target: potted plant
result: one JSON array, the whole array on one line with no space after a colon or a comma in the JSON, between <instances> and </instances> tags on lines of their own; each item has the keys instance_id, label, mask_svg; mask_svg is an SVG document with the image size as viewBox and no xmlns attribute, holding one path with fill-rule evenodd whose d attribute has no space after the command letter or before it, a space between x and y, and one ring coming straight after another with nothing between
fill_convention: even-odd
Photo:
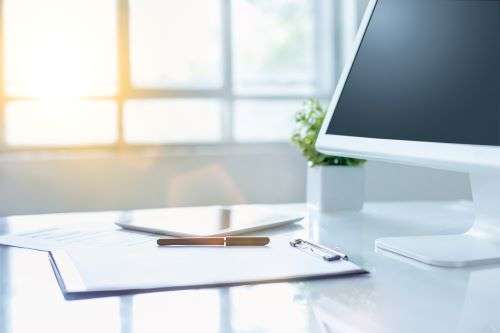
<instances>
[{"instance_id":1,"label":"potted plant","mask_svg":"<svg viewBox=\"0 0 500 333\"><path fill-rule=\"evenodd\" d=\"M335 156L328 156L316 151L315 144L325 116L327 112L315 98L304 102L302 109L297 112L295 117L296 128L292 136L292 141L301 151L308 161L307 182L307 202L309 206L322 212L331 212L343 210L360 210L364 202L365 173L364 166L364 160Z\"/></svg>"}]
</instances>

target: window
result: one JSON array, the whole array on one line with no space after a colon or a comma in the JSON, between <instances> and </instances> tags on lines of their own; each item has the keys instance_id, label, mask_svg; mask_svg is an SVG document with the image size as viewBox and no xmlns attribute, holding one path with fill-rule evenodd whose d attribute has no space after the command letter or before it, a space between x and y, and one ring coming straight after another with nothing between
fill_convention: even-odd
<instances>
[{"instance_id":1,"label":"window","mask_svg":"<svg viewBox=\"0 0 500 333\"><path fill-rule=\"evenodd\" d=\"M5 149L63 147L217 143L230 142L274 142L289 140L294 115L304 99L315 96L327 101L333 89L334 74L333 57L333 6L330 0L179 0L1 0L3 17L3 37L0 48L2 63L0 88L0 147Z\"/></svg>"},{"instance_id":2,"label":"window","mask_svg":"<svg viewBox=\"0 0 500 333\"><path fill-rule=\"evenodd\" d=\"M284 0L272 1L260 0L256 1L242 0L234 0L232 13L233 21L233 42L234 84L235 92L261 94L305 93L306 94L314 92L314 52L313 48L314 32L313 0Z\"/></svg>"}]
</instances>

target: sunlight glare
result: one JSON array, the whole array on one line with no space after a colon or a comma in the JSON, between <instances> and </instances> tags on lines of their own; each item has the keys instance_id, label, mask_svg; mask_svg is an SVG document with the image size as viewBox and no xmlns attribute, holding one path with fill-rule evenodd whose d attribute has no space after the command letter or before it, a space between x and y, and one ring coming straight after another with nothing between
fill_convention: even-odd
<instances>
[{"instance_id":1,"label":"sunlight glare","mask_svg":"<svg viewBox=\"0 0 500 333\"><path fill-rule=\"evenodd\" d=\"M32 0L5 0L5 9L6 85L7 94L11 96L26 96L43 98L52 97L79 97L93 95L113 95L116 91L116 7L115 0L46 0L42 1Z\"/></svg>"},{"instance_id":2,"label":"sunlight glare","mask_svg":"<svg viewBox=\"0 0 500 333\"><path fill-rule=\"evenodd\" d=\"M29 146L59 146L82 145L109 144L115 142L117 134L116 102L107 100L97 101L84 101L68 99L43 99L39 101L22 101L8 103L6 109L6 141L8 145Z\"/></svg>"}]
</instances>

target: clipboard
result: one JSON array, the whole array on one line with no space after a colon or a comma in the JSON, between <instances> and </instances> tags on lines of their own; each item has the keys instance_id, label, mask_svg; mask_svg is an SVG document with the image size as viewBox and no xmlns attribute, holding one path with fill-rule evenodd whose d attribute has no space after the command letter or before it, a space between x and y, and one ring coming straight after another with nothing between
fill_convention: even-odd
<instances>
[{"instance_id":1,"label":"clipboard","mask_svg":"<svg viewBox=\"0 0 500 333\"><path fill-rule=\"evenodd\" d=\"M291 245L292 239L280 236L273 238L268 246L254 247L159 247L149 243L133 247L109 247L98 249L92 249L79 247L50 251L50 260L63 294L106 293L115 292L180 289L251 284L322 278L367 273L367 271L346 259L328 261L317 254Z\"/></svg>"}]
</instances>

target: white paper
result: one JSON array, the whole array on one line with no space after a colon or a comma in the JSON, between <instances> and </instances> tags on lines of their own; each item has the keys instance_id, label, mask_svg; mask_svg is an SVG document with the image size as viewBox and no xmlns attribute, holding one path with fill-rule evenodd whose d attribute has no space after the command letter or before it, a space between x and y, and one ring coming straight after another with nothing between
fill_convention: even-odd
<instances>
[{"instance_id":1,"label":"white paper","mask_svg":"<svg viewBox=\"0 0 500 333\"><path fill-rule=\"evenodd\" d=\"M122 246L128 246L146 243L153 243L159 237L143 233L127 231L117 227L112 224L106 224L104 225L96 225L88 226L82 225L67 227L57 227L0 236L0 244L44 251L48 251L73 246L94 247L111 246L115 245Z\"/></svg>"},{"instance_id":2,"label":"white paper","mask_svg":"<svg viewBox=\"0 0 500 333\"><path fill-rule=\"evenodd\" d=\"M351 262L341 260L334 262L328 262L317 256L306 253L289 245L290 237L273 237L269 246L261 247L164 247L141 245L132 245L127 248L111 246L104 250L96 248L69 248L63 251L50 252L66 292L85 292L152 289L159 288L181 288L274 281L303 278L360 273L364 271Z\"/></svg>"}]
</instances>

